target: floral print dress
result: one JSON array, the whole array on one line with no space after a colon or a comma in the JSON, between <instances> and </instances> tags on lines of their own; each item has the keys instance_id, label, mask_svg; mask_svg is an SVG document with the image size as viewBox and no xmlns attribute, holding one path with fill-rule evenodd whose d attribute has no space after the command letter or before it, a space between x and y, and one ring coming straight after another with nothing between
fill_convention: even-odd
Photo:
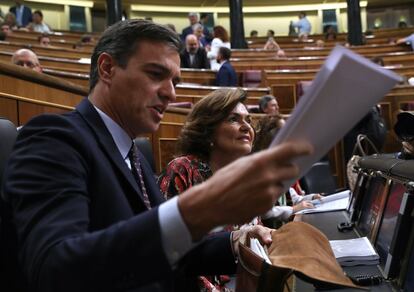
<instances>
[{"instance_id":1,"label":"floral print dress","mask_svg":"<svg viewBox=\"0 0 414 292\"><path fill-rule=\"evenodd\" d=\"M187 155L178 157L172 160L158 178L158 183L162 193L167 200L182 193L189 188L203 182L212 176L212 172L208 163L193 155ZM224 286L231 279L226 275L220 275L218 276L202 276L198 277L198 282L201 292L215 292L232 291ZM236 229L234 226L227 226L222 230L227 231L232 231Z\"/></svg>"}]
</instances>

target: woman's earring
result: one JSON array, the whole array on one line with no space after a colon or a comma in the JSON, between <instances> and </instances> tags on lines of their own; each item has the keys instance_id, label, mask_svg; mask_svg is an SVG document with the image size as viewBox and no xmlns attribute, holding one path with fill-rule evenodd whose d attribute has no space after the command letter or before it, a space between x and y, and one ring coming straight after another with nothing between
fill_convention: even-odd
<instances>
[{"instance_id":1,"label":"woman's earring","mask_svg":"<svg viewBox=\"0 0 414 292\"><path fill-rule=\"evenodd\" d=\"M210 142L210 146L211 148L214 147L214 143L212 142Z\"/></svg>"}]
</instances>

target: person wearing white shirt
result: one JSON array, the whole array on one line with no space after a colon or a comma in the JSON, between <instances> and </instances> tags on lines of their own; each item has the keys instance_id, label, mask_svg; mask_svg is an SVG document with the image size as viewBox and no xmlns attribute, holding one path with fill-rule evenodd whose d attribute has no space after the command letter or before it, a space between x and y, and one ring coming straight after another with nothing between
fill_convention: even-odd
<instances>
[{"instance_id":1,"label":"person wearing white shirt","mask_svg":"<svg viewBox=\"0 0 414 292\"><path fill-rule=\"evenodd\" d=\"M52 32L50 28L47 24L43 22L43 13L39 10L37 10L33 12L33 22L32 22L26 27L30 30L28 31L33 31L37 32L44 33L48 34Z\"/></svg>"},{"instance_id":2,"label":"person wearing white shirt","mask_svg":"<svg viewBox=\"0 0 414 292\"><path fill-rule=\"evenodd\" d=\"M230 49L231 47L228 34L224 27L220 26L215 26L213 30L214 37L211 44L210 50L207 54L207 56L210 60L210 66L212 70L218 71L220 67L220 65L217 61L218 52L220 47L225 47Z\"/></svg>"},{"instance_id":3,"label":"person wearing white shirt","mask_svg":"<svg viewBox=\"0 0 414 292\"><path fill-rule=\"evenodd\" d=\"M306 13L304 12L300 12L298 18L299 16L299 21L293 22L292 23L293 27L295 27L299 29L298 34L299 38L304 39L308 38L307 37L311 32L311 25L309 21L306 16Z\"/></svg>"}]
</instances>

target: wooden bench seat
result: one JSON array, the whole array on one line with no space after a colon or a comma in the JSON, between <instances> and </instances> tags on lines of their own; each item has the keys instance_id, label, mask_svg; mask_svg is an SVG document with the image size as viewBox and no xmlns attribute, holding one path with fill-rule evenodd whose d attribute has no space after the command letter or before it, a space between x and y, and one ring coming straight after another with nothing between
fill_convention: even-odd
<instances>
[{"instance_id":1,"label":"wooden bench seat","mask_svg":"<svg viewBox=\"0 0 414 292\"><path fill-rule=\"evenodd\" d=\"M186 84L178 84L176 87L176 91L177 95L198 96L204 96L213 91L223 87L211 86L187 85L188 84ZM247 97L260 97L262 96L270 93L270 88L243 88L247 93Z\"/></svg>"},{"instance_id":2,"label":"wooden bench seat","mask_svg":"<svg viewBox=\"0 0 414 292\"><path fill-rule=\"evenodd\" d=\"M22 48L26 48L31 50L35 52L38 56L59 57L69 59L91 58L91 52L84 52L71 49L52 47L43 47L39 45L28 45L24 43L10 42L4 41L0 41L0 51L14 52L15 51Z\"/></svg>"},{"instance_id":3,"label":"wooden bench seat","mask_svg":"<svg viewBox=\"0 0 414 292\"><path fill-rule=\"evenodd\" d=\"M88 93L88 88L74 84L58 78L44 74L38 73L33 70L7 63L0 62L0 90L5 93L32 98L37 100L69 106L73 106L79 103Z\"/></svg>"},{"instance_id":4,"label":"wooden bench seat","mask_svg":"<svg viewBox=\"0 0 414 292\"><path fill-rule=\"evenodd\" d=\"M75 60L76 59L56 58L50 57L38 56L39 61L42 67L50 67L62 69L67 69L72 71L81 72L89 72L90 66L90 64L81 61L81 59ZM12 52L2 51L0 51L0 59L1 61L10 62L13 54Z\"/></svg>"},{"instance_id":5,"label":"wooden bench seat","mask_svg":"<svg viewBox=\"0 0 414 292\"><path fill-rule=\"evenodd\" d=\"M349 47L350 49L359 54L367 56L375 56L379 54L386 53L404 51L411 51L410 46L404 45L376 44L370 45ZM322 48L316 47L293 48L284 50L287 57L314 56L328 56L334 46L332 46ZM277 52L276 50L266 50L262 49L232 49L232 58L268 58L275 57Z\"/></svg>"}]
</instances>

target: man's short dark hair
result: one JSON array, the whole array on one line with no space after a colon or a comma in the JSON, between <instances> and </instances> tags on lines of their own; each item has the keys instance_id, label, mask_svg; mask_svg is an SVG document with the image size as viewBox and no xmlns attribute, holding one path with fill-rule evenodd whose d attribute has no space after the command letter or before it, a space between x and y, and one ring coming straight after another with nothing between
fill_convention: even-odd
<instances>
[{"instance_id":1,"label":"man's short dark hair","mask_svg":"<svg viewBox=\"0 0 414 292\"><path fill-rule=\"evenodd\" d=\"M180 39L177 33L174 32L166 26L160 25L149 21L133 19L134 20L128 20L120 21L106 29L100 38L94 50L91 58L90 81L90 91L92 91L99 79L97 64L98 58L102 53L106 53L112 56L117 63L121 68L125 68L130 58L136 51L141 40L143 40L160 42L168 45L174 49L179 53L182 47Z\"/></svg>"},{"instance_id":2,"label":"man's short dark hair","mask_svg":"<svg viewBox=\"0 0 414 292\"><path fill-rule=\"evenodd\" d=\"M219 53L222 57L225 60L229 60L231 56L231 50L229 48L225 47L220 47L219 49Z\"/></svg>"},{"instance_id":3,"label":"man's short dark hair","mask_svg":"<svg viewBox=\"0 0 414 292\"><path fill-rule=\"evenodd\" d=\"M275 97L271 95L265 95L260 98L259 105L261 112L264 112L265 108L266 110L267 105L271 100L275 99Z\"/></svg>"},{"instance_id":4,"label":"man's short dark hair","mask_svg":"<svg viewBox=\"0 0 414 292\"><path fill-rule=\"evenodd\" d=\"M34 14L38 14L42 19L43 17L43 13L39 10L37 10L32 13Z\"/></svg>"}]
</instances>

